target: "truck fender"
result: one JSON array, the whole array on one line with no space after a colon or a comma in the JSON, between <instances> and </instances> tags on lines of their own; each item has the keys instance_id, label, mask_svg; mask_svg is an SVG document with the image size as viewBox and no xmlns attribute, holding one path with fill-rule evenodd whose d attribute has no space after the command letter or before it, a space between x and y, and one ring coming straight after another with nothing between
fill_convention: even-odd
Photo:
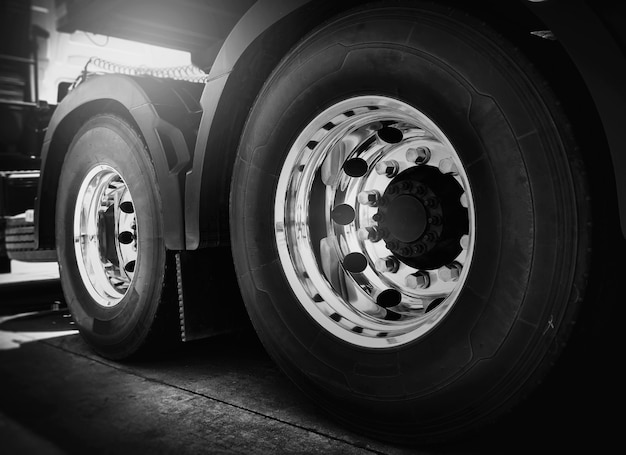
<instances>
[{"instance_id":1,"label":"truck fender","mask_svg":"<svg viewBox=\"0 0 626 455\"><path fill-rule=\"evenodd\" d=\"M163 204L166 248L173 250L184 250L183 188L185 172L189 169L201 109L197 102L202 88L201 84L144 77L135 77L113 74L92 77L70 92L58 106L49 124L42 148L41 180L36 201L35 240L38 248L53 247L55 239L54 227L55 205L60 172L66 151L75 133L83 122L96 112L115 112L123 115L136 124L143 136L153 162Z\"/></svg>"},{"instance_id":2,"label":"truck fender","mask_svg":"<svg viewBox=\"0 0 626 455\"><path fill-rule=\"evenodd\" d=\"M252 6L230 33L219 52L211 69L201 100L203 112L193 158L193 165L188 173L185 191L186 245L189 250L228 242L228 191L233 158L247 110L271 70L292 45L316 25L340 10L354 6L357 2L313 2L309 0L285 1L274 2L259 1ZM566 9L560 1L535 1L521 0L539 20L554 32L582 76L596 105L604 127L617 183L618 210L620 215L622 232L626 237L626 183L622 176L626 175L626 154L621 152L626 146L619 119L625 118L626 90L621 82L626 78L626 66L619 52L619 46L603 27L599 18L585 3L578 0L567 4ZM580 41L589 36L594 36L594 46L581 45ZM571 16L569 21L562 20L562 13ZM568 27L573 19L580 27ZM227 138L223 131L228 131L231 137ZM582 29L586 30L585 35L578 32Z\"/></svg>"},{"instance_id":3,"label":"truck fender","mask_svg":"<svg viewBox=\"0 0 626 455\"><path fill-rule=\"evenodd\" d=\"M626 63L620 46L597 14L590 7L586 1L574 0L568 2L552 1L528 0L526 4L536 16L540 18L554 34L568 54L585 82L594 102L603 125L611 157L617 188L617 198L622 233L626 238L626 152L626 139L623 133L623 120L626 116ZM593 36L593 42L588 38Z\"/></svg>"},{"instance_id":4,"label":"truck fender","mask_svg":"<svg viewBox=\"0 0 626 455\"><path fill-rule=\"evenodd\" d=\"M208 80L200 101L203 111L193 158L193 165L187 176L185 192L186 246L191 249L228 243L228 206L231 170L242 129L250 107L272 69L296 42L308 32L342 8L348 8L359 3L353 0L342 2L313 2L309 0L286 0L272 1L262 0L255 3L238 22L226 39L217 55L208 75Z\"/></svg>"}]
</instances>

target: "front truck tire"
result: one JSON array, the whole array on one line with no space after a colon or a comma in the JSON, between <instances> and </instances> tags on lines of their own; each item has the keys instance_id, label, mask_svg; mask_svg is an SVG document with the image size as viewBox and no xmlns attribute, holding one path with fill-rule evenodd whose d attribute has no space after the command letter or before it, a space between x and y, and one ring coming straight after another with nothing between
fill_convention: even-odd
<instances>
[{"instance_id":1,"label":"front truck tire","mask_svg":"<svg viewBox=\"0 0 626 455\"><path fill-rule=\"evenodd\" d=\"M284 372L307 394L347 427L395 443L435 442L463 435L497 419L530 393L547 373L569 336L584 294L588 264L589 215L586 179L577 148L555 98L525 58L498 34L461 13L412 2L406 6L366 6L334 19L303 40L275 69L252 108L239 148L231 191L231 229L235 266L247 310L263 344Z\"/></svg>"},{"instance_id":2,"label":"front truck tire","mask_svg":"<svg viewBox=\"0 0 626 455\"><path fill-rule=\"evenodd\" d=\"M167 256L164 242L162 206L153 165L141 135L131 123L117 114L101 113L87 120L74 136L65 157L60 177L56 211L56 240L61 282L68 307L79 331L86 342L99 354L107 358L121 359L149 352L169 339L171 332L167 322L178 320L163 315L172 304L165 289Z\"/></svg>"}]
</instances>

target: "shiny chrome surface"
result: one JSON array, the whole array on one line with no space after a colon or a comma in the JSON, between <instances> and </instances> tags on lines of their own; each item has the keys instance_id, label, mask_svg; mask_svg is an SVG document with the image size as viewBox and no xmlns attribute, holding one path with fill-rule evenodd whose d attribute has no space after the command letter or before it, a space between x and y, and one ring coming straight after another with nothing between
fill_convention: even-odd
<instances>
[{"instance_id":1,"label":"shiny chrome surface","mask_svg":"<svg viewBox=\"0 0 626 455\"><path fill-rule=\"evenodd\" d=\"M125 182L116 170L106 165L99 165L91 169L82 182L76 201L73 228L75 254L82 282L93 299L101 306L112 307L118 304L126 293L132 281L138 258L136 217L132 198Z\"/></svg>"},{"instance_id":2,"label":"shiny chrome surface","mask_svg":"<svg viewBox=\"0 0 626 455\"><path fill-rule=\"evenodd\" d=\"M368 348L382 348L400 345L419 338L431 330L453 309L470 268L474 244L474 210L472 193L462 162L444 132L419 110L401 101L381 96L361 96L338 102L315 117L301 132L289 151L280 173L274 209L276 239L281 264L290 285L304 309L325 329L345 341ZM460 210L467 210L465 233L459 240L459 254L446 264L428 270L412 266L394 253L389 237L383 239L378 206L386 201L382 197L397 175L405 175L417 166L428 166L458 183L462 195L457 202Z\"/></svg>"}]
</instances>

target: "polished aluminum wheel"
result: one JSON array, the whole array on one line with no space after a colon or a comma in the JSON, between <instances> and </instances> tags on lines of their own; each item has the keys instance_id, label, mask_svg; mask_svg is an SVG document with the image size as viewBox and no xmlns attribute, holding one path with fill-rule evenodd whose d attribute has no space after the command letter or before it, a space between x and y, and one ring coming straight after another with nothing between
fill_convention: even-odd
<instances>
[{"instance_id":1,"label":"polished aluminum wheel","mask_svg":"<svg viewBox=\"0 0 626 455\"><path fill-rule=\"evenodd\" d=\"M305 309L322 327L345 341L364 347L381 348L403 344L416 339L435 327L455 305L471 264L474 239L474 209L470 185L461 160L443 131L423 113L406 103L383 96L361 96L338 102L315 117L298 136L289 151L280 173L274 210L276 238L281 264L292 289Z\"/></svg>"},{"instance_id":2,"label":"polished aluminum wheel","mask_svg":"<svg viewBox=\"0 0 626 455\"><path fill-rule=\"evenodd\" d=\"M73 229L75 253L82 282L93 299L101 306L110 307L117 305L125 295L132 281L138 258L137 243L137 225L133 201L126 183L115 169L106 165L98 165L89 171L82 183L76 200Z\"/></svg>"}]
</instances>

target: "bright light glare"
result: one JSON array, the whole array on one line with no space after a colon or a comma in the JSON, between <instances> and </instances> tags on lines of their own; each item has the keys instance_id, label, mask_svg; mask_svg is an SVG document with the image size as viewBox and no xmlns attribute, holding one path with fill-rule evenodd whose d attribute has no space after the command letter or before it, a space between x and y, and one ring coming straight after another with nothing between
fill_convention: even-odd
<instances>
[{"instance_id":1,"label":"bright light glare","mask_svg":"<svg viewBox=\"0 0 626 455\"><path fill-rule=\"evenodd\" d=\"M78 31L72 34L53 32L43 53L40 57L48 62L44 65L40 65L40 99L55 104L59 82L73 82L83 70L86 64L92 57L101 59L117 65L158 69L191 65L191 57L188 52L156 46L148 44L101 35ZM96 71L104 71L91 65L87 70Z\"/></svg>"}]
</instances>

